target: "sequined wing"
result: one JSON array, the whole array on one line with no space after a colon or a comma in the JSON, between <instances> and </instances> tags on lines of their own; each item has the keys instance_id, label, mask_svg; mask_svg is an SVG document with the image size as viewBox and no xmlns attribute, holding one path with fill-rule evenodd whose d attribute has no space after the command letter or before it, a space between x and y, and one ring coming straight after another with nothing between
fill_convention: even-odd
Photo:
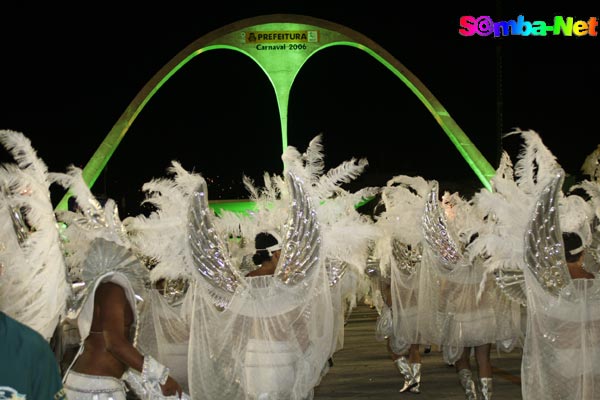
<instances>
[{"instance_id":1,"label":"sequined wing","mask_svg":"<svg viewBox=\"0 0 600 400\"><path fill-rule=\"evenodd\" d=\"M416 272L422 257L422 247L420 244L414 248L410 245L405 244L397 240L393 240L392 245L392 253L399 271L403 274L408 276L412 275Z\"/></svg>"},{"instance_id":2,"label":"sequined wing","mask_svg":"<svg viewBox=\"0 0 600 400\"><path fill-rule=\"evenodd\" d=\"M527 306L526 290L523 272L523 270L517 267L509 268L504 267L494 271L494 278L497 285L504 294L510 299L517 302L523 306Z\"/></svg>"},{"instance_id":3,"label":"sequined wing","mask_svg":"<svg viewBox=\"0 0 600 400\"><path fill-rule=\"evenodd\" d=\"M191 196L191 202L188 212L188 244L193 267L208 285L211 296L218 307L226 308L237 288L243 280L241 276L233 265L224 241L219 235L212 220L214 216L213 211L209 208L206 181L201 179L200 184Z\"/></svg>"},{"instance_id":4,"label":"sequined wing","mask_svg":"<svg viewBox=\"0 0 600 400\"><path fill-rule=\"evenodd\" d=\"M286 172L286 181L289 189L290 199L290 206L287 220L284 228L285 234L283 240L281 257L275 272L275 276L288 286L295 286L314 271L320 262L321 236L321 231L313 201L306 190L305 185L300 176L291 169Z\"/></svg>"},{"instance_id":5,"label":"sequined wing","mask_svg":"<svg viewBox=\"0 0 600 400\"><path fill-rule=\"evenodd\" d=\"M444 267L449 270L453 269L457 265L461 264L463 257L459 243L453 236L451 231L443 209L440 208L440 203L438 199L439 186L437 182L434 182L428 195L422 219L422 225L425 241Z\"/></svg>"},{"instance_id":6,"label":"sequined wing","mask_svg":"<svg viewBox=\"0 0 600 400\"><path fill-rule=\"evenodd\" d=\"M329 282L329 286L332 287L336 285L342 278L347 271L349 267L347 263L341 260L335 259L326 259L325 265L327 272Z\"/></svg>"},{"instance_id":7,"label":"sequined wing","mask_svg":"<svg viewBox=\"0 0 600 400\"><path fill-rule=\"evenodd\" d=\"M525 249L524 256L526 265L540 285L545 291L557 297L561 291L571 280L564 255L562 235L559 220L559 200L565 172L558 171L551 179L541 192L535 204L525 237Z\"/></svg>"}]
</instances>

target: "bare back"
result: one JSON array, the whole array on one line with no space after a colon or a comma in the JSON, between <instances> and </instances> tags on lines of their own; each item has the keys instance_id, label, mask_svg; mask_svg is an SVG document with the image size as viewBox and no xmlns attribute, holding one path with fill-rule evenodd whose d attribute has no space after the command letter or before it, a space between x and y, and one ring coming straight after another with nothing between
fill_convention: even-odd
<instances>
[{"instance_id":1,"label":"bare back","mask_svg":"<svg viewBox=\"0 0 600 400\"><path fill-rule=\"evenodd\" d=\"M85 339L83 352L73 367L74 371L90 375L111 376L119 379L127 368L127 357L122 355L130 348L137 352L133 347L131 333L131 328L134 321L134 315L123 288L117 284L110 282L100 283L95 293L93 317L89 336Z\"/></svg>"}]
</instances>

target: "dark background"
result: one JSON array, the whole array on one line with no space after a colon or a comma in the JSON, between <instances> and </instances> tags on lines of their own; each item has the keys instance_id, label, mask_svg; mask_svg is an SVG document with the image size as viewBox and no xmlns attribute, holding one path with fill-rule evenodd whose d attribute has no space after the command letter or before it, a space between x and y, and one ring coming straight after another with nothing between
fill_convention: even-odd
<instances>
[{"instance_id":1,"label":"dark background","mask_svg":"<svg viewBox=\"0 0 600 400\"><path fill-rule=\"evenodd\" d=\"M2 47L0 128L24 132L52 171L64 171L69 164L84 166L132 100L154 74L190 43L218 28L243 19L267 14L299 14L323 19L348 27L374 40L416 75L428 88L494 167L503 148L515 156L521 143L515 138L500 138L515 127L536 130L568 174L577 175L584 160L600 142L597 128L599 79L597 59L600 37L461 37L458 32L460 15L489 15L495 21L516 19L520 13L528 20L552 21L556 14L584 20L600 15L597 10L584 10L575 3L534 9L517 2L495 1L469 5L465 3L416 3L405 9L399 2L368 2L313 6L306 2L273 5L268 2L192 4L165 3L115 7L87 5L85 9L57 5L4 7L0 29ZM139 214L143 183L164 176L172 160L180 161L184 168L202 173L209 181L209 197L214 200L244 198L243 174L260 183L264 172L281 172L281 137L275 97L269 80L254 62L238 53L218 50L202 54L187 64L154 96L135 121L92 189L99 196L117 199L123 216ZM327 169L352 158L368 158L368 170L348 188L382 185L398 173L440 180L442 190L458 190L468 195L483 186L425 107L399 79L367 54L356 49L338 46L319 52L304 65L294 83L290 98L288 142L303 152L311 139L322 133ZM57 203L64 192L58 191L52 195ZM4 152L1 160L11 160Z\"/></svg>"}]
</instances>

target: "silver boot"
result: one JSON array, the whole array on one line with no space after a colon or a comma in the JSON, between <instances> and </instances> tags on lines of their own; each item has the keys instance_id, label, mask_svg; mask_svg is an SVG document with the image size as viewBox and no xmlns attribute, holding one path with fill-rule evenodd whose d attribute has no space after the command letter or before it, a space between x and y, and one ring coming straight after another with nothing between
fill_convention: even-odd
<instances>
[{"instance_id":1,"label":"silver boot","mask_svg":"<svg viewBox=\"0 0 600 400\"><path fill-rule=\"evenodd\" d=\"M413 363L409 365L413 368L412 369L413 377L415 384L412 388L408 389L413 393L420 393L421 370L421 363Z\"/></svg>"},{"instance_id":2,"label":"silver boot","mask_svg":"<svg viewBox=\"0 0 600 400\"><path fill-rule=\"evenodd\" d=\"M490 377L479 378L479 387L481 396L481 400L491 400L492 398L492 378Z\"/></svg>"},{"instance_id":3,"label":"silver boot","mask_svg":"<svg viewBox=\"0 0 600 400\"><path fill-rule=\"evenodd\" d=\"M461 369L458 373L461 386L462 386L465 392L466 398L468 400L478 400L475 383L472 378L472 372L468 369Z\"/></svg>"},{"instance_id":4,"label":"silver boot","mask_svg":"<svg viewBox=\"0 0 600 400\"><path fill-rule=\"evenodd\" d=\"M398 368L401 374L404 379L404 384L400 392L404 392L416 386L416 382L413 375L413 371L408 361L405 357L400 357L394 361Z\"/></svg>"}]
</instances>

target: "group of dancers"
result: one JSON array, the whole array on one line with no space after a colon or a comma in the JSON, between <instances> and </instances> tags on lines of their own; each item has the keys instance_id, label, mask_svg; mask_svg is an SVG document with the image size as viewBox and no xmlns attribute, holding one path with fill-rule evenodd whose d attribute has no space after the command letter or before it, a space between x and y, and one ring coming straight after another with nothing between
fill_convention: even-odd
<instances>
[{"instance_id":1,"label":"group of dancers","mask_svg":"<svg viewBox=\"0 0 600 400\"><path fill-rule=\"evenodd\" d=\"M523 399L591 399L597 397L600 375L592 366L600 362L597 338L600 320L597 305L599 291L596 277L600 263L600 146L583 162L582 173L588 177L563 190L565 174L554 156L544 145L539 135L532 131L517 131L524 143L514 166L508 154L504 153L492 183L493 191L482 189L467 200L458 193L438 194L438 183L418 177L396 176L382 189L382 211L378 213L376 224L386 232L375 245L373 256L379 263L379 272L375 274L381 299L379 303L378 337L388 341L389 351L404 380L401 392L420 392L422 370L420 347L434 345L442 349L445 362L455 366L466 399L491 399L493 391L490 352L493 345L499 351L511 351L518 346L523 348L521 379ZM474 354L477 366L477 379L471 370L470 361Z\"/></svg>"},{"instance_id":2,"label":"group of dancers","mask_svg":"<svg viewBox=\"0 0 600 400\"><path fill-rule=\"evenodd\" d=\"M182 398L203 399L313 399L315 389L331 367L334 354L344 347L344 324L351 310L370 290L379 315L376 339L384 338L400 375L399 390L409 396L423 391L420 347L435 345L442 349L445 362L454 365L467 399L492 399L491 346L507 352L523 346L522 398L593 398L598 376L593 367L600 359L597 341L600 318L594 307L600 296L596 283L600 236L600 155L593 153L586 162L588 179L571 188L587 195L563 192L564 171L534 131L518 132L526 142L514 166L505 153L492 183L494 191L483 189L467 200L459 193L440 192L439 182L416 176L395 175L384 187L366 187L352 193L342 187L366 169L368 160L354 158L326 171L320 134L312 140L303 154L290 145L282 155L285 167L282 174L265 173L262 185L242 177L255 208L244 214L211 209L209 187L201 174L187 171L175 160L164 177L150 179L142 188L153 212L121 219L115 201L99 202L84 182L81 170L73 166L63 173L50 172L21 132L0 131L0 140L16 161L0 169L1 205L5 220L1 232L0 310L38 332L53 348L68 399ZM72 194L76 207L67 211L53 210L48 187L60 184ZM361 214L355 205L376 195L381 198L374 215ZM478 375L471 373L470 360L474 353ZM585 258L585 275L577 265Z\"/></svg>"}]
</instances>

